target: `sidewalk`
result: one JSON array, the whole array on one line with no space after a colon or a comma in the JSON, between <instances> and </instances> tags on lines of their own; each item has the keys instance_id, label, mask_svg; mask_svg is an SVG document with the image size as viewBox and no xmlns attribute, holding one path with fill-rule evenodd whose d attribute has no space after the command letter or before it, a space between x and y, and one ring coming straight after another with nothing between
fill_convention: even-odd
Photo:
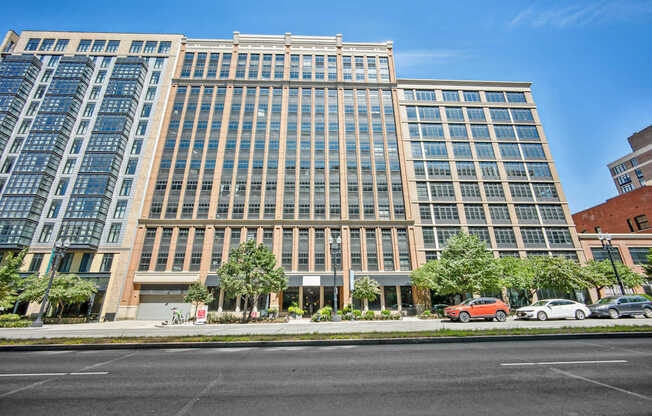
<instances>
[{"instance_id":1,"label":"sidewalk","mask_svg":"<svg viewBox=\"0 0 652 416\"><path fill-rule=\"evenodd\" d=\"M263 335L329 333L391 332L426 331L435 331L443 329L466 330L478 330L524 328L598 327L613 326L652 326L652 318L606 319L588 319L581 321L572 320L526 321L510 319L503 323L497 322L475 321L466 324L447 320L422 320L412 317L397 321L348 321L315 323L305 319L288 323L249 324L190 325L160 327L160 321L121 321L98 323L59 325L47 325L41 328L8 328L0 329L0 339L58 338L123 337L152 336L150 337L201 335L211 336L222 335Z\"/></svg>"}]
</instances>

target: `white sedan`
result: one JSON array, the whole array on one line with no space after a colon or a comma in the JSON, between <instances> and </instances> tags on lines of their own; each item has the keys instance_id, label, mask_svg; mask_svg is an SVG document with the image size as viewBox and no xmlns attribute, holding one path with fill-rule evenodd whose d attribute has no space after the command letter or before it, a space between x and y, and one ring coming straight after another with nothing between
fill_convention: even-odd
<instances>
[{"instance_id":1,"label":"white sedan","mask_svg":"<svg viewBox=\"0 0 652 416\"><path fill-rule=\"evenodd\" d=\"M561 319L574 318L578 320L582 320L591 315L591 313L588 307L581 303L569 300L561 299L548 299L538 301L529 306L520 308L516 310L516 316L520 319L536 319L543 321L550 319Z\"/></svg>"}]
</instances>

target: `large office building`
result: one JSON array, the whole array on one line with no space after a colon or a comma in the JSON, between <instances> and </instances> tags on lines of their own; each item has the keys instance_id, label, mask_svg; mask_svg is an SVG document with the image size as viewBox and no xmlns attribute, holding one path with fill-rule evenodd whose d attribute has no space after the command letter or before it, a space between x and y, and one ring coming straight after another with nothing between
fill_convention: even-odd
<instances>
[{"instance_id":1,"label":"large office building","mask_svg":"<svg viewBox=\"0 0 652 416\"><path fill-rule=\"evenodd\" d=\"M628 137L628 142L632 150L632 152L612 162L607 165L615 185L619 194L623 194L651 183L647 181L652 177L652 125Z\"/></svg>"},{"instance_id":2,"label":"large office building","mask_svg":"<svg viewBox=\"0 0 652 416\"><path fill-rule=\"evenodd\" d=\"M341 37L242 35L236 31L231 39L192 39L177 35L23 32L19 37L10 31L4 42L1 81L21 85L0 93L14 98L4 108L3 143L0 243L8 250L30 246L27 269L44 273L55 238L72 238L74 247L61 268L96 280L105 288L101 315L108 319L165 319L171 306L185 307L182 296L190 283L201 281L216 294L210 310L239 311L243 302L220 291L217 270L239 243L252 239L269 247L290 279L288 289L260 300L258 307L277 306L284 312L294 301L309 312L333 303L334 287L338 287L338 308L349 303L352 278L370 275L382 285L381 296L369 306L373 309L410 309L425 303L428 294L411 287L409 273L440 253L449 237L462 230L480 236L496 256L560 255L584 259L528 83L396 79L393 43L345 43ZM26 195L16 187L32 187ZM331 248L330 240L342 242Z\"/></svg>"},{"instance_id":3,"label":"large office building","mask_svg":"<svg viewBox=\"0 0 652 416\"><path fill-rule=\"evenodd\" d=\"M415 245L419 264L437 257L449 237L462 231L479 236L497 256L559 255L578 260L582 257L573 223L533 99L529 83L419 80L398 80L402 140L406 155L411 209L417 230Z\"/></svg>"},{"instance_id":4,"label":"large office building","mask_svg":"<svg viewBox=\"0 0 652 416\"><path fill-rule=\"evenodd\" d=\"M149 318L160 315L163 304L177 302L188 283L200 280L213 289L218 287L217 269L227 258L230 249L251 238L270 247L290 278L288 290L261 300L259 307L278 304L284 311L295 301L310 312L332 302L334 285L339 286L339 307L349 298L349 270L374 276L385 288L379 301L384 305L414 304L408 275L416 265L413 224L409 211L405 160L398 132L397 95L392 43L344 43L341 37L269 36L235 35L231 40L188 39L184 41L153 166L121 307L121 317ZM214 308L221 311L240 309L240 302L216 290ZM341 240L341 254L332 259L328 239ZM332 275L333 261L338 272Z\"/></svg>"},{"instance_id":5,"label":"large office building","mask_svg":"<svg viewBox=\"0 0 652 416\"><path fill-rule=\"evenodd\" d=\"M230 249L251 238L270 247L289 276L289 289L262 300L260 306L274 305L285 311L294 301L309 312L332 303L333 285L339 286L339 307L348 302L351 278L369 275L379 282L383 291L371 308L406 309L425 301L410 284L410 271L438 255L449 236L463 230L480 236L497 255L559 255L580 258L579 244L528 85L524 83L467 82L395 79L392 43L366 44L343 42L341 37L249 36L235 34L231 40L185 39L182 50L155 161L122 302L121 316L142 318L159 317L164 303L178 302L187 284L199 280L216 289L213 310L238 311L241 302L220 292L217 269L227 258ZM328 240L340 236L341 260L331 257ZM333 261L337 272L333 279Z\"/></svg>"},{"instance_id":6,"label":"large office building","mask_svg":"<svg viewBox=\"0 0 652 416\"><path fill-rule=\"evenodd\" d=\"M87 313L100 313L109 320L116 316L147 178L157 140L182 37L175 35L25 31L19 35L9 31L0 46L2 57L0 65L0 247L7 252L29 247L25 270L27 274L44 273L49 269L51 252L56 239L69 240L71 247L58 266L58 271L75 273L96 283L99 292L87 307Z\"/></svg>"}]
</instances>

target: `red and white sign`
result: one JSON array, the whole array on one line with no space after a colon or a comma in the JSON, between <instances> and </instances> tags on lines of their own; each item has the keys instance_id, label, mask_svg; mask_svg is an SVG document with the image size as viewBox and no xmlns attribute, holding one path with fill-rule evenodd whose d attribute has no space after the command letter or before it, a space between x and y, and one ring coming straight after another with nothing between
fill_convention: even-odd
<instances>
[{"instance_id":1,"label":"red and white sign","mask_svg":"<svg viewBox=\"0 0 652 416\"><path fill-rule=\"evenodd\" d=\"M196 315L195 324L206 324L207 320L208 305L201 305L197 307Z\"/></svg>"}]
</instances>

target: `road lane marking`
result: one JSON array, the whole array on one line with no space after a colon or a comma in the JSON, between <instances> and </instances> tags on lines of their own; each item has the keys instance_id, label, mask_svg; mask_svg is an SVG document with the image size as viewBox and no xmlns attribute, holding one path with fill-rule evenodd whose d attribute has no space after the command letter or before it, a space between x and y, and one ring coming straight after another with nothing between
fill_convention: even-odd
<instances>
[{"instance_id":1,"label":"road lane marking","mask_svg":"<svg viewBox=\"0 0 652 416\"><path fill-rule=\"evenodd\" d=\"M69 376L92 375L106 375L110 372L63 372L61 373L18 373L0 374L0 377L33 377L54 376Z\"/></svg>"},{"instance_id":2,"label":"road lane marking","mask_svg":"<svg viewBox=\"0 0 652 416\"><path fill-rule=\"evenodd\" d=\"M201 397L205 395L223 379L223 375L221 370L217 377L213 380L202 390L185 404L174 416L183 416L189 414L193 407L201 398Z\"/></svg>"},{"instance_id":3,"label":"road lane marking","mask_svg":"<svg viewBox=\"0 0 652 416\"><path fill-rule=\"evenodd\" d=\"M112 363L120 360L128 358L136 354L138 352L135 352L128 354L106 361L87 366L79 370L79 371L83 371L93 369L97 367Z\"/></svg>"},{"instance_id":4,"label":"road lane marking","mask_svg":"<svg viewBox=\"0 0 652 416\"><path fill-rule=\"evenodd\" d=\"M500 366L526 366L549 365L553 365L576 364L593 364L616 363L627 363L627 360L594 360L592 361L568 361L546 362L535 362L513 363L501 363Z\"/></svg>"},{"instance_id":5,"label":"road lane marking","mask_svg":"<svg viewBox=\"0 0 652 416\"><path fill-rule=\"evenodd\" d=\"M50 381L55 380L55 378L47 378L49 379L42 380L31 384L11 391L1 394L0 393L0 398L3 398L25 390L42 385Z\"/></svg>"},{"instance_id":6,"label":"road lane marking","mask_svg":"<svg viewBox=\"0 0 652 416\"><path fill-rule=\"evenodd\" d=\"M637 393L614 386L591 379L581 376L565 371L554 368L551 368L551 370L557 373L573 378L585 381L591 383L614 390L623 393L645 400L652 401L652 397L650 397Z\"/></svg>"}]
</instances>

